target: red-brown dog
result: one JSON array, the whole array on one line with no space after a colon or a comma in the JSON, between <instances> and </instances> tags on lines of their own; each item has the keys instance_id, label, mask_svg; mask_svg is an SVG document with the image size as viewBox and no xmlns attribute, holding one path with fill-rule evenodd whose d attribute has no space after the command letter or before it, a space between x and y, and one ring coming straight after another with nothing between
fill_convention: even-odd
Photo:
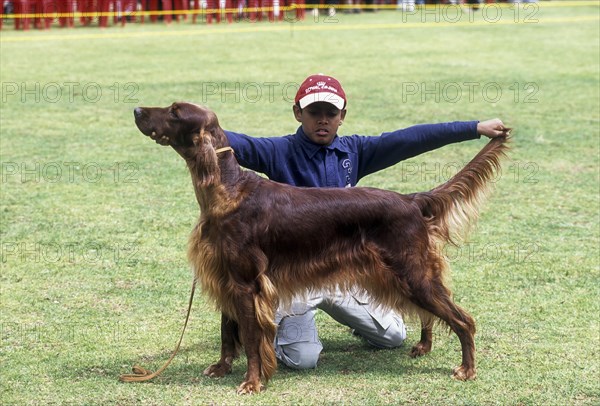
<instances>
[{"instance_id":1,"label":"red-brown dog","mask_svg":"<svg viewBox=\"0 0 600 406\"><path fill-rule=\"evenodd\" d=\"M273 344L275 334L274 311L279 301L287 302L298 292L338 287L345 289L358 285L366 289L377 303L400 312L416 312L422 320L421 340L412 348L411 356L420 356L432 350L432 321L439 319L446 323L459 338L462 346L462 364L453 370L453 377L462 380L472 379L476 376L474 338L475 324L471 316L454 303L443 279L448 265L441 252L445 244L454 242L458 232L476 218L478 206L489 182L500 167L499 161L506 149L506 137L494 138L452 179L428 192L403 195L389 191L361 187L341 189L299 188L273 182L240 168L214 113L205 108L190 103L177 103L165 108L135 108L135 120L140 131L162 145L169 145L184 158L190 170L197 200L201 209L200 220L190 236L188 258L205 292L215 301L222 313L222 347L220 360L206 369L204 375L220 377L231 372L233 361L242 345L247 355L247 375L238 389L239 393L261 392L261 377L266 382L274 373L277 364Z\"/></svg>"}]
</instances>

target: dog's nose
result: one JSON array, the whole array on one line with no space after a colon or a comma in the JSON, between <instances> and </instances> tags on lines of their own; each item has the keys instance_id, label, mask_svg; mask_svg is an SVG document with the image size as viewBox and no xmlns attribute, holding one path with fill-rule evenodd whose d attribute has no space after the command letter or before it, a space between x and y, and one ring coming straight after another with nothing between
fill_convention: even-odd
<instances>
[{"instance_id":1,"label":"dog's nose","mask_svg":"<svg viewBox=\"0 0 600 406\"><path fill-rule=\"evenodd\" d=\"M134 109L134 114L135 118L139 118L141 117L143 113L143 109L139 107L138 107Z\"/></svg>"}]
</instances>

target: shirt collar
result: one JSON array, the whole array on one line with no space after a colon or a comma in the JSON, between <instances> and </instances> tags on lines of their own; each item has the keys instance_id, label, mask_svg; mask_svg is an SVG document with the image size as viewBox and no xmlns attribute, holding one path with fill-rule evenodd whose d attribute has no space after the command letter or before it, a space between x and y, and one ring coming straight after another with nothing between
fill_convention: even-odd
<instances>
[{"instance_id":1,"label":"shirt collar","mask_svg":"<svg viewBox=\"0 0 600 406\"><path fill-rule=\"evenodd\" d=\"M300 146L311 160L317 152L322 149L337 150L348 153L350 152L348 148L341 141L338 135L335 136L331 144L327 146L322 146L314 143L307 137L302 128L302 126L299 126L296 133L296 138Z\"/></svg>"}]
</instances>

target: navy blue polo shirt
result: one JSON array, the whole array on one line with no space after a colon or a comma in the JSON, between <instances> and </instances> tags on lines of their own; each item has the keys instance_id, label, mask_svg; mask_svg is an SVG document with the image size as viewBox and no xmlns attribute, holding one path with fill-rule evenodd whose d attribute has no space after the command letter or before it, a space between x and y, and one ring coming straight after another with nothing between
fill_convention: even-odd
<instances>
[{"instance_id":1,"label":"navy blue polo shirt","mask_svg":"<svg viewBox=\"0 0 600 406\"><path fill-rule=\"evenodd\" d=\"M255 138L243 134L225 131L239 163L244 167L264 174L270 179L278 182L305 187L346 187L355 186L363 177L425 152L433 150L448 144L479 138L477 131L477 121L434 124L424 124L381 134L377 136L336 136L331 144L327 146L317 145L310 141L300 126L295 134L278 137Z\"/></svg>"}]
</instances>

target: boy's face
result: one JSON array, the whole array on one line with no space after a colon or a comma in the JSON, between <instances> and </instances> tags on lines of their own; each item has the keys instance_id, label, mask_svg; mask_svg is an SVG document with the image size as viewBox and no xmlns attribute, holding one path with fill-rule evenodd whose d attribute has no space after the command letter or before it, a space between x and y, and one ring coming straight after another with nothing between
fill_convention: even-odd
<instances>
[{"instance_id":1,"label":"boy's face","mask_svg":"<svg viewBox=\"0 0 600 406\"><path fill-rule=\"evenodd\" d=\"M295 105L293 107L294 114L297 121L301 123L304 132L311 141L319 145L328 145L332 142L343 119L345 118L346 110L340 110L330 103L324 102L315 102L302 109Z\"/></svg>"}]
</instances>

